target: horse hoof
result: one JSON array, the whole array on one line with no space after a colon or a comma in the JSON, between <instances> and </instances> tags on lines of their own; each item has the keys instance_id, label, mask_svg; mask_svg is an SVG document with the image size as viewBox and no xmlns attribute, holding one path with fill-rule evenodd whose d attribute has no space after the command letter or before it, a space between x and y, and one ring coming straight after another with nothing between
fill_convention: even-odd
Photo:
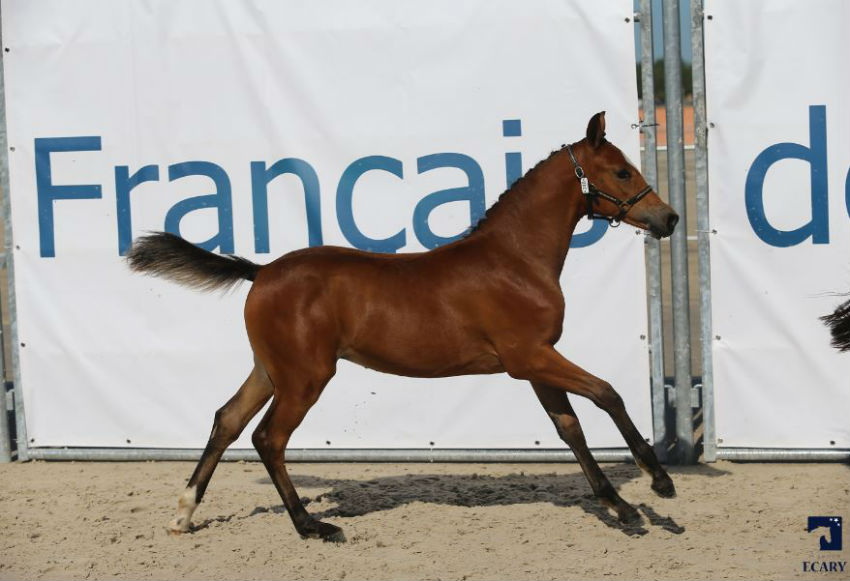
<instances>
[{"instance_id":1,"label":"horse hoof","mask_svg":"<svg viewBox=\"0 0 850 581\"><path fill-rule=\"evenodd\" d=\"M321 539L326 542L343 543L347 541L342 529L332 524L319 521L315 521L314 523L299 532L302 538Z\"/></svg>"},{"instance_id":2,"label":"horse hoof","mask_svg":"<svg viewBox=\"0 0 850 581\"><path fill-rule=\"evenodd\" d=\"M676 495L676 491L672 480L669 476L665 476L654 480L651 486L652 490L659 496L663 498L674 498Z\"/></svg>"},{"instance_id":3,"label":"horse hoof","mask_svg":"<svg viewBox=\"0 0 850 581\"><path fill-rule=\"evenodd\" d=\"M166 530L170 536L178 536L189 531L191 526L190 522L183 518L176 518L170 522Z\"/></svg>"},{"instance_id":4,"label":"horse hoof","mask_svg":"<svg viewBox=\"0 0 850 581\"><path fill-rule=\"evenodd\" d=\"M343 543L348 542L341 528L337 527L333 525L326 525L332 529L326 532L320 532L321 537L324 542L339 543ZM326 523L322 523L323 525Z\"/></svg>"},{"instance_id":5,"label":"horse hoof","mask_svg":"<svg viewBox=\"0 0 850 581\"><path fill-rule=\"evenodd\" d=\"M641 515L636 509L629 505L618 511L618 518L623 524L632 525L641 523L643 521L643 517Z\"/></svg>"}]
</instances>

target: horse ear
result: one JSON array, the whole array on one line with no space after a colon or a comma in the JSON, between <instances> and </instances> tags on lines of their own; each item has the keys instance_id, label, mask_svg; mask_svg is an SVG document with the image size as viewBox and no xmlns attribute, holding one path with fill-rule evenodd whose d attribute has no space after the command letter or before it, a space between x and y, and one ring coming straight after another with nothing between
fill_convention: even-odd
<instances>
[{"instance_id":1,"label":"horse ear","mask_svg":"<svg viewBox=\"0 0 850 581\"><path fill-rule=\"evenodd\" d=\"M594 149L599 147L599 145L605 140L605 110L594 115L590 120L587 128L586 135L587 141Z\"/></svg>"}]
</instances>

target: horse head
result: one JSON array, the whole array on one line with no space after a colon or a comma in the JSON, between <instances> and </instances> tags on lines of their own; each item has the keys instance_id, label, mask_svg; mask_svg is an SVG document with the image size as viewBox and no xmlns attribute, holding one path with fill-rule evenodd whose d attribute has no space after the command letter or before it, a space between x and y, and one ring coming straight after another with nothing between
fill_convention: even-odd
<instances>
[{"instance_id":1,"label":"horse head","mask_svg":"<svg viewBox=\"0 0 850 581\"><path fill-rule=\"evenodd\" d=\"M679 219L678 214L658 196L639 171L618 148L605 138L605 111L594 115L588 123L585 139L575 144L567 146L582 193L586 201L588 217L605 219L615 224L622 221L646 231L658 238L671 236Z\"/></svg>"}]
</instances>

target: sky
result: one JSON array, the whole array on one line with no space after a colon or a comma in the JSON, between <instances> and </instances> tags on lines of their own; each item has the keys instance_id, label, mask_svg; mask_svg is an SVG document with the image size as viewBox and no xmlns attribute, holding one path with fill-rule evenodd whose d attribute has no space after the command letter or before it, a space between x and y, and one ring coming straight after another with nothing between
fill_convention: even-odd
<instances>
[{"instance_id":1,"label":"sky","mask_svg":"<svg viewBox=\"0 0 850 581\"><path fill-rule=\"evenodd\" d=\"M680 0L680 32L682 48L682 57L684 61L690 62L692 57L690 27L690 0ZM663 58L662 0L652 0L653 22L653 42L655 58L657 60ZM640 50L639 25L635 25L635 41L637 61L640 61ZM638 0L634 0L634 11L638 11Z\"/></svg>"}]
</instances>

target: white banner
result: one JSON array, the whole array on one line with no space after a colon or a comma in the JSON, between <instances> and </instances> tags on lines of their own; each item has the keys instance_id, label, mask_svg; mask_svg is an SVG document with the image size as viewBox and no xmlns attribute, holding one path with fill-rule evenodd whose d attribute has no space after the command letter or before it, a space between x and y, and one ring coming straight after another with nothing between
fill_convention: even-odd
<instances>
[{"instance_id":1,"label":"white banner","mask_svg":"<svg viewBox=\"0 0 850 581\"><path fill-rule=\"evenodd\" d=\"M850 357L831 348L829 333L817 317L830 313L844 299L834 294L850 291L850 75L847 58L850 53L850 4L841 0L765 0L761 1L707 0L706 5L706 63L708 94L710 194L713 350L718 444L723 447L773 447L850 448Z\"/></svg>"},{"instance_id":2,"label":"white banner","mask_svg":"<svg viewBox=\"0 0 850 581\"><path fill-rule=\"evenodd\" d=\"M248 285L227 296L205 295L128 271L121 256L133 238L149 230L176 230L193 242L265 263L286 252L309 245L332 244L392 252L422 251L460 234L518 175L565 142L582 138L590 115L607 109L608 135L633 159L638 159L637 106L631 1L478 1L306 0L281 2L3 1L3 31L20 354L29 446L199 447L205 444L214 413L234 392L253 365L241 316ZM338 372L291 442L294 447L391 447L558 448L563 447L529 386L503 375L421 380L384 375L341 361ZM618 387L640 431L651 436L642 237L629 227L606 231L607 224L582 222L564 273L567 309L562 353ZM588 402L576 402L592 447L625 446L609 418ZM468 186L469 201L446 203L421 216L414 210L433 191ZM346 169L365 157L378 168L353 181L343 179ZM236 446L250 447L251 424Z\"/></svg>"}]
</instances>

